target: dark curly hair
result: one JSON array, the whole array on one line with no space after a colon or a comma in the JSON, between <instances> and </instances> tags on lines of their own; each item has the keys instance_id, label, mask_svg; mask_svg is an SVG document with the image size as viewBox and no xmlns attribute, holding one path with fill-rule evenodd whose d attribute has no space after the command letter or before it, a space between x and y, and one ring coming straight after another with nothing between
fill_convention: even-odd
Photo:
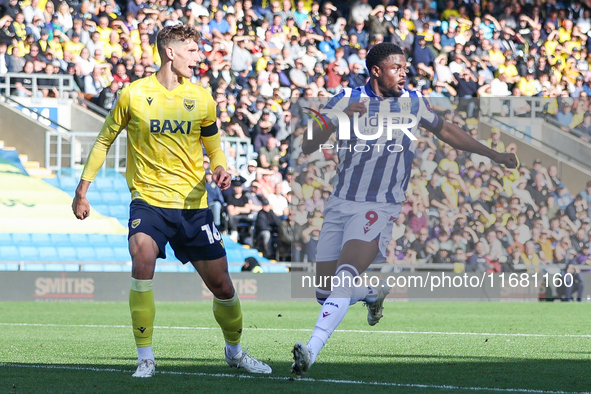
<instances>
[{"instance_id":1,"label":"dark curly hair","mask_svg":"<svg viewBox=\"0 0 591 394\"><path fill-rule=\"evenodd\" d=\"M404 52L400 46L390 43L381 43L376 45L371 49L367 55L366 62L367 68L370 72L375 64L376 65L379 66L383 60L387 58L392 55L404 55Z\"/></svg>"},{"instance_id":2,"label":"dark curly hair","mask_svg":"<svg viewBox=\"0 0 591 394\"><path fill-rule=\"evenodd\" d=\"M165 57L165 49L173 42L189 42L192 40L199 44L201 39L201 35L199 31L190 25L180 24L178 25L166 27L159 31L157 35L157 48L160 56L163 60Z\"/></svg>"}]
</instances>

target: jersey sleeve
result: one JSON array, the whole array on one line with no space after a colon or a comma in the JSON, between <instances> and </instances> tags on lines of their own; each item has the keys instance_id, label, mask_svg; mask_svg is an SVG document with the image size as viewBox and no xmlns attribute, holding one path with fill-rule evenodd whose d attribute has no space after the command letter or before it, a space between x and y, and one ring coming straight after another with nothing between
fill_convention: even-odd
<instances>
[{"instance_id":1,"label":"jersey sleeve","mask_svg":"<svg viewBox=\"0 0 591 394\"><path fill-rule=\"evenodd\" d=\"M105 160L109 149L113 142L120 133L128 124L130 117L129 111L130 99L129 87L125 87L120 93L114 109L109 113L97 138L92 148L82 174L81 179L88 181L93 181Z\"/></svg>"},{"instance_id":2,"label":"jersey sleeve","mask_svg":"<svg viewBox=\"0 0 591 394\"><path fill-rule=\"evenodd\" d=\"M322 115L328 124L336 118L336 114L328 114L323 111L324 109L333 110L331 109L342 111L349 106L349 97L346 97L346 92L344 88L337 95L333 96L323 108L319 111Z\"/></svg>"},{"instance_id":3,"label":"jersey sleeve","mask_svg":"<svg viewBox=\"0 0 591 394\"><path fill-rule=\"evenodd\" d=\"M419 111L417 115L418 120L420 126L432 132L439 132L443 126L443 120L434 112L429 103L427 99L417 92L417 98L414 99L419 100Z\"/></svg>"},{"instance_id":4,"label":"jersey sleeve","mask_svg":"<svg viewBox=\"0 0 591 394\"><path fill-rule=\"evenodd\" d=\"M216 104L212 96L203 89L203 97L205 102L206 108L206 115L202 122L201 127L204 128L210 126L216 122Z\"/></svg>"}]
</instances>

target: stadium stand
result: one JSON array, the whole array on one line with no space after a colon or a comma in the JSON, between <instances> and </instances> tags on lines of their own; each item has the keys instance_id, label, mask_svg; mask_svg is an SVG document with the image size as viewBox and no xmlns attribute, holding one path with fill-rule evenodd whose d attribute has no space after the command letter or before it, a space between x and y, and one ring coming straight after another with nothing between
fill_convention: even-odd
<instances>
[{"instance_id":1,"label":"stadium stand","mask_svg":"<svg viewBox=\"0 0 591 394\"><path fill-rule=\"evenodd\" d=\"M258 203L274 194L276 183L284 186L274 200L289 201L296 209L291 219L280 212L281 225L273 229L267 257L298 261L312 258L300 233L322 217L313 213L330 195L336 157L328 153L311 167L312 157L299 158L297 138L308 120L297 98L328 97L344 88L363 85L368 77L364 59L373 45L385 41L401 45L409 60L408 88L418 88L442 116L493 147L535 157L510 174L491 164L455 151L460 178L453 178L440 166L448 157L450 148L426 132L421 139L409 189L386 269L400 264L466 262L475 255L476 243L483 242L489 265L477 269L510 269L511 264L582 264L590 259L588 250L591 186L588 173L574 182L566 178L571 174L533 145L515 145L513 124L497 124L493 134L477 125L492 98L498 101L498 112L512 120L530 115L573 136L582 147L591 141L590 81L591 29L590 5L581 1L505 3L489 1L481 2L347 1L333 7L331 2L271 1L170 2L164 6L142 0L126 2L90 2L88 11L81 12L79 3L70 3L72 27L47 20L16 22L20 8L1 8L1 21L9 27L0 34L0 77L10 71L23 76L10 92L17 96L56 95L52 88L33 91L29 75L44 73L52 63L53 73L73 75L75 83L70 94L110 110L114 102L110 83L115 80L119 87L157 71L159 60L153 39L160 28L177 23L193 23L202 30L201 48L206 58L191 80L211 92L218 105L218 126L227 138L249 138L248 146L226 145L231 172L242 184L255 212L242 223L241 235L228 230L228 256L236 262L257 251L237 247L234 240L256 245L255 219ZM115 174L94 181L88 196L96 211L126 224L128 194L124 178ZM88 234L87 245L93 245L95 255L124 260L125 235ZM75 242L67 236L50 233L48 246L46 237L34 236L35 247L55 247L59 256L80 256L82 252L68 250ZM0 234L0 259L20 255L20 245L26 246L27 235ZM45 182L72 195L78 180L75 169L68 169ZM312 202L297 188L288 187L291 180L303 186L308 175L324 182L311 184L320 196ZM219 202L222 227L228 217L228 193L219 194L209 203ZM458 196L433 203L441 193L455 189ZM119 43L108 42L109 30L119 32ZM224 23L212 20L217 11L222 10ZM417 239L421 229L427 229L427 240ZM295 226L297 232L286 233L286 225ZM42 251L23 250L31 256ZM104 7L115 6L108 16ZM281 24L271 24L278 14ZM45 45L56 34L61 38ZM235 152L248 151L248 158Z\"/></svg>"}]
</instances>

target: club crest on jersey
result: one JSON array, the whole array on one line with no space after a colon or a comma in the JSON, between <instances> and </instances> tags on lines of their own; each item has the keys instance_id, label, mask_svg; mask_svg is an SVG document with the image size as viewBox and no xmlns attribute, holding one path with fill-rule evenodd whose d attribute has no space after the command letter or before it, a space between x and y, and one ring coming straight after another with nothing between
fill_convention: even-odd
<instances>
[{"instance_id":1,"label":"club crest on jersey","mask_svg":"<svg viewBox=\"0 0 591 394\"><path fill-rule=\"evenodd\" d=\"M404 97L398 99L398 103L400 107L401 111L406 112L410 112L411 108L411 101L410 97Z\"/></svg>"},{"instance_id":2,"label":"club crest on jersey","mask_svg":"<svg viewBox=\"0 0 591 394\"><path fill-rule=\"evenodd\" d=\"M192 99L184 99L183 101L183 105L186 110L190 112L194 110L196 104L196 100Z\"/></svg>"},{"instance_id":3,"label":"club crest on jersey","mask_svg":"<svg viewBox=\"0 0 591 394\"><path fill-rule=\"evenodd\" d=\"M136 219L132 221L131 227L134 229L138 227L141 222L141 219Z\"/></svg>"}]
</instances>

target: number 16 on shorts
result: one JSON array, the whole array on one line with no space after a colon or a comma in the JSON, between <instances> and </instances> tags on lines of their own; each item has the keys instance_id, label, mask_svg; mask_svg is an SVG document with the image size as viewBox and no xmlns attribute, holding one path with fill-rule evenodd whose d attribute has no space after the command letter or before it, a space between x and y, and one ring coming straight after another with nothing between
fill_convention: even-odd
<instances>
[{"instance_id":1,"label":"number 16 on shorts","mask_svg":"<svg viewBox=\"0 0 591 394\"><path fill-rule=\"evenodd\" d=\"M215 242L221 242L221 238L222 238L220 233L215 225L216 224L210 223L212 224L206 224L201 227L201 228L207 235L210 244L212 244Z\"/></svg>"}]
</instances>

